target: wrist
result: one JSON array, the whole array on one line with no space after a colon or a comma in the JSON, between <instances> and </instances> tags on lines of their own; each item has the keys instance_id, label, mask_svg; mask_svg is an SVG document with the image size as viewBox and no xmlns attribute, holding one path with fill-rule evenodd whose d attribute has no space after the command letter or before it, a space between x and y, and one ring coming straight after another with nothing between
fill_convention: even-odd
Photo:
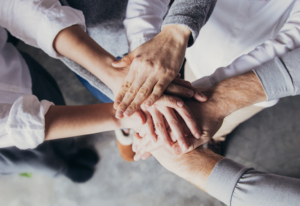
<instances>
[{"instance_id":1,"label":"wrist","mask_svg":"<svg viewBox=\"0 0 300 206\"><path fill-rule=\"evenodd\" d=\"M161 33L163 35L165 35L173 38L175 41L176 42L181 45L185 45L187 46L188 41L190 37L191 31L187 26L181 25L167 25L163 27Z\"/></svg>"}]
</instances>

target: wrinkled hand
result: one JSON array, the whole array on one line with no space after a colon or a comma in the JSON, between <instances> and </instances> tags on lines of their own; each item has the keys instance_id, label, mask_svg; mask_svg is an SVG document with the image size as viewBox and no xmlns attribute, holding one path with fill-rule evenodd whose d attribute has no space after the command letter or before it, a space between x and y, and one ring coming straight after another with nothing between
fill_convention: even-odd
<instances>
[{"instance_id":1,"label":"wrinkled hand","mask_svg":"<svg viewBox=\"0 0 300 206\"><path fill-rule=\"evenodd\" d=\"M172 152L177 155L179 154L188 152L209 141L220 128L224 119L227 115L226 105L222 105L222 101L216 98L213 89L197 89L196 92L203 92L208 98L207 102L202 103L194 99L189 99L185 100L185 104L190 110L196 119L197 123L200 128L201 132L201 138L199 139L191 138L190 133L185 139L189 150L183 151L182 148L178 144L178 142L172 145ZM145 159L151 155L150 153L164 146L160 140L155 143L150 139L148 135L140 134L141 135L136 134L134 138L133 149L136 153L135 159L137 160L140 158ZM171 137L173 132L171 128L169 128L169 134ZM180 121L184 129L184 121Z\"/></svg>"},{"instance_id":2,"label":"wrinkled hand","mask_svg":"<svg viewBox=\"0 0 300 206\"><path fill-rule=\"evenodd\" d=\"M192 97L195 93L191 90L180 92L183 88L181 86L170 84L176 77L182 65L188 41L190 35L190 31L187 27L180 25L170 25L164 27L161 33L160 33L151 40L145 43L123 58L119 61L113 63L113 67L123 67L131 64L129 72L115 100L114 108L117 109L116 116L118 118L123 118L123 116L129 116L139 109L142 103L146 100L146 106L152 106L157 101L168 87L169 91L179 94L184 97Z\"/></svg>"}]
</instances>

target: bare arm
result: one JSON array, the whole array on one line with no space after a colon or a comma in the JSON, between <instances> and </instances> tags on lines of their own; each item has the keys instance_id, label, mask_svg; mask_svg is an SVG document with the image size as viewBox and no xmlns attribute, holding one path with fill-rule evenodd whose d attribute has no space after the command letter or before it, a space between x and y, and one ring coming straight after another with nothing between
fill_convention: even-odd
<instances>
[{"instance_id":1,"label":"bare arm","mask_svg":"<svg viewBox=\"0 0 300 206\"><path fill-rule=\"evenodd\" d=\"M51 106L45 116L45 140L57 139L67 137L76 136L95 133L117 129L122 128L132 128L140 126L142 124L142 120L138 116L134 116L131 118L124 118L123 120L119 120L114 117L114 110L112 102L107 104L102 104L79 106Z\"/></svg>"}]
</instances>

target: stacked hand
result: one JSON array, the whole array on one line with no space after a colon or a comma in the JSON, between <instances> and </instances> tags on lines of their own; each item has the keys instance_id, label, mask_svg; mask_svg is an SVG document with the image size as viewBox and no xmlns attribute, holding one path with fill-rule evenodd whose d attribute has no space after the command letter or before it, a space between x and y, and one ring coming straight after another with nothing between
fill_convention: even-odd
<instances>
[{"instance_id":1,"label":"stacked hand","mask_svg":"<svg viewBox=\"0 0 300 206\"><path fill-rule=\"evenodd\" d=\"M182 128L185 134L185 142L187 145L187 149L182 149L181 144L176 137L175 132L171 126L167 125L168 136L169 135L173 141L171 148L173 153L177 155L189 152L193 150L199 146L209 141L219 129L221 127L223 120L228 113L225 106L220 104L218 99L215 98L215 95L212 89L208 89L204 92L203 89L197 89L195 93L202 92L209 97L207 102L199 101L196 99L186 99L184 102L185 104L183 108L191 114L195 116L196 124L200 127L201 133L201 138L194 138L194 135L188 130L186 125L182 118L177 115ZM138 130L134 137L133 151L136 152L135 160L146 159L151 156L151 153L160 148L166 146L159 132L155 132L158 134L158 142L151 141L151 137L143 127L139 130ZM145 118L148 125L149 118L149 117ZM162 104L159 100L156 104ZM168 102L164 102L163 104L168 104Z\"/></svg>"}]
</instances>

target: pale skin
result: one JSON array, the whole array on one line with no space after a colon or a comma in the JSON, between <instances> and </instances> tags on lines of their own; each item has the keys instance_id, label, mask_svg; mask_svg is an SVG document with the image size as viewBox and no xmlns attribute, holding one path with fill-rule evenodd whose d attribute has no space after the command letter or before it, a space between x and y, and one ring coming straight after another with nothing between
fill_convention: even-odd
<instances>
[{"instance_id":1,"label":"pale skin","mask_svg":"<svg viewBox=\"0 0 300 206\"><path fill-rule=\"evenodd\" d=\"M173 154L181 154L184 152L188 152L198 147L211 139L220 128L225 117L233 112L245 107L268 100L263 88L258 78L253 71L245 74L227 79L221 82L214 87L207 89L203 89L199 88L208 98L207 102L202 103L192 99L187 99L184 104L192 111L202 132L201 139L194 139L187 135L186 140L188 143L189 149L183 152L176 142L172 147ZM141 159L139 158L145 159L149 157L150 153L164 146L161 142L154 143L150 141L150 137L143 130L138 132L144 138L139 138L139 135L135 136L135 140L133 145L133 149L136 153L135 161ZM170 135L172 136L172 131L170 131Z\"/></svg>"},{"instance_id":2,"label":"pale skin","mask_svg":"<svg viewBox=\"0 0 300 206\"><path fill-rule=\"evenodd\" d=\"M107 86L111 88L114 94L116 95L120 89L121 85L127 74L129 69L128 67L116 68L112 67L112 62L116 61L116 58L111 55L102 48L92 39L78 26L74 25L63 30L57 35L53 43L54 49L60 54L73 60L84 67L104 82ZM46 116L51 119L48 121L53 125L46 130L51 134L54 134L51 132L57 125L62 131L64 127L70 129L81 124L85 125L86 127L74 129L73 131L68 131L73 135L61 134L64 138L66 136L79 135L91 131L99 132L101 128L104 129L115 129L119 127L111 127L103 121L106 119L96 118L89 120L90 126L83 121L85 118L80 118L80 114L84 117L91 113L92 106L72 107L59 107L55 106L50 108ZM168 107L175 108L181 108L184 104L180 98L174 96L162 95L162 102L168 101ZM177 80L169 85L171 92L175 84L178 85L181 90L175 92L185 94L188 87L184 86L189 83L182 80ZM107 122L117 122L111 118L110 114L105 113L111 111L111 108L101 109L106 106L97 105L94 109L98 109L104 117L107 117ZM140 122L145 122L144 114L140 111L134 112L135 118ZM176 120L177 118L170 109L164 109L166 110L158 115L168 115ZM91 121L95 120L98 124L100 122L107 126L95 129ZM190 130L200 132L200 131L196 124L188 123L186 124L194 126ZM160 118L152 117L157 125L162 125ZM179 129L176 134L179 139L184 140ZM167 136L163 137L165 144L170 143ZM76 122L69 118L73 115L79 115L72 117L79 120ZM192 116L187 111L182 115L187 115ZM138 125L129 125L127 128L135 127ZM63 121L64 124L56 124L56 122ZM86 112L86 114L78 111L80 110ZM187 119L187 121L195 121L192 119ZM52 139L56 135L50 135ZM120 125L121 128L127 127ZM57 115L52 115L53 112ZM68 120L70 120L69 125L68 124ZM58 115L59 112L62 115Z\"/></svg>"},{"instance_id":3,"label":"pale skin","mask_svg":"<svg viewBox=\"0 0 300 206\"><path fill-rule=\"evenodd\" d=\"M185 52L191 32L188 27L181 25L168 25L163 27L162 31L155 37L149 41L143 44L133 51L124 57L119 61L113 63L113 66L118 68L127 66L131 66L128 74L123 82L122 86L116 97L114 108L117 109L116 116L117 118L121 118L124 116L130 116L140 107L143 102L149 107L153 105L161 96L170 84L176 77L184 60ZM182 94L180 87L172 86L169 91L177 95ZM192 97L194 94L194 90L185 90L185 97Z\"/></svg>"}]
</instances>

